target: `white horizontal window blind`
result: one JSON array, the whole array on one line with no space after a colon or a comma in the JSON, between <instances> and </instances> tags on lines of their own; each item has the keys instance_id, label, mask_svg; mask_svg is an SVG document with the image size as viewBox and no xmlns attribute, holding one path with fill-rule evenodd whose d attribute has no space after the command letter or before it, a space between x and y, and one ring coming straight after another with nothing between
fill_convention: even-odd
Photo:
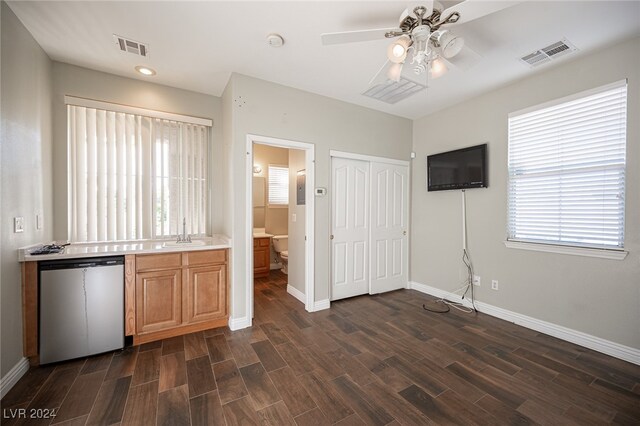
<instances>
[{"instance_id":1,"label":"white horizontal window blind","mask_svg":"<svg viewBox=\"0 0 640 426\"><path fill-rule=\"evenodd\" d=\"M590 91L537 109L509 115L508 176L508 239L512 240L605 249L619 249L624 247L624 214L627 99L627 85L625 81Z\"/></svg>"},{"instance_id":2,"label":"white horizontal window blind","mask_svg":"<svg viewBox=\"0 0 640 426\"><path fill-rule=\"evenodd\" d=\"M207 227L208 171L207 167L209 127L200 125L80 106L68 105L69 183L69 239L74 242L93 241L115 241L170 237L182 232L182 219L186 218L187 232L193 235L205 235Z\"/></svg>"},{"instance_id":3,"label":"white horizontal window blind","mask_svg":"<svg viewBox=\"0 0 640 426\"><path fill-rule=\"evenodd\" d=\"M289 202L289 172L288 167L269 165L268 168L268 195L269 205L278 206L288 206Z\"/></svg>"}]
</instances>

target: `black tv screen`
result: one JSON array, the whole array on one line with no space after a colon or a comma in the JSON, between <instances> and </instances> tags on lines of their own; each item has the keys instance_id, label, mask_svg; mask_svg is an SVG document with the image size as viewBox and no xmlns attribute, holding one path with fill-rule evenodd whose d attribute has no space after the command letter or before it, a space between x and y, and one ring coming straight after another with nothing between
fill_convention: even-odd
<instances>
[{"instance_id":1,"label":"black tv screen","mask_svg":"<svg viewBox=\"0 0 640 426\"><path fill-rule=\"evenodd\" d=\"M488 187L487 177L486 156L487 144L484 144L475 146L427 156L427 187L428 191L449 190Z\"/></svg>"}]
</instances>

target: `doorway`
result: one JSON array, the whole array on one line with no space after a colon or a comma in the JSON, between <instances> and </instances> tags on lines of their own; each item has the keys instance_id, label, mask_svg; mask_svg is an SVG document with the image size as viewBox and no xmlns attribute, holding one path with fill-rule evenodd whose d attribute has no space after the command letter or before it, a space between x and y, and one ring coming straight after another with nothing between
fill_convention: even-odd
<instances>
[{"instance_id":1,"label":"doorway","mask_svg":"<svg viewBox=\"0 0 640 426\"><path fill-rule=\"evenodd\" d=\"M314 171L314 144L254 135L247 135L247 160L246 164L247 188L247 254L247 301L252 318L254 311L254 276L268 276L272 268L278 270L277 275L279 280L288 280L287 291L303 303L307 311L314 311L314 197L313 193ZM291 245L291 256L286 249L287 245Z\"/></svg>"},{"instance_id":2,"label":"doorway","mask_svg":"<svg viewBox=\"0 0 640 426\"><path fill-rule=\"evenodd\" d=\"M331 269L331 301L364 294L375 294L407 287L408 279L408 208L409 199L408 162L404 161L335 151L331 151Z\"/></svg>"}]
</instances>

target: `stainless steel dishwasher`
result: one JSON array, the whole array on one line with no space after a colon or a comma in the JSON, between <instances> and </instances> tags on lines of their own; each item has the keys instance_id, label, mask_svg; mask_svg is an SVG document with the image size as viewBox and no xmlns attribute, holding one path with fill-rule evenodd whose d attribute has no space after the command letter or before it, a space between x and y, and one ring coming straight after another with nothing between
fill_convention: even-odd
<instances>
[{"instance_id":1,"label":"stainless steel dishwasher","mask_svg":"<svg viewBox=\"0 0 640 426\"><path fill-rule=\"evenodd\" d=\"M120 256L41 261L38 265L39 277L39 344L40 362L44 364L96 354L124 347L124 258Z\"/></svg>"}]
</instances>

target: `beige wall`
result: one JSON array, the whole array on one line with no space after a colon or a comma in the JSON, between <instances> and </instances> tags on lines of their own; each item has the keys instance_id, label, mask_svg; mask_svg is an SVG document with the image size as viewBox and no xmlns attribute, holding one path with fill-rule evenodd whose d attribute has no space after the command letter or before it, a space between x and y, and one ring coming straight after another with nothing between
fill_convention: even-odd
<instances>
[{"instance_id":1,"label":"beige wall","mask_svg":"<svg viewBox=\"0 0 640 426\"><path fill-rule=\"evenodd\" d=\"M109 74L54 61L53 68L53 141L54 146L53 167L54 191L54 238L67 240L67 132L66 108L63 96L68 95L121 104L212 119L213 123L210 165L211 163L211 229L214 234L224 232L224 210L219 207L225 200L225 181L229 171L225 156L222 133L222 99L217 97L156 84L149 82Z\"/></svg>"},{"instance_id":2,"label":"beige wall","mask_svg":"<svg viewBox=\"0 0 640 426\"><path fill-rule=\"evenodd\" d=\"M1 362L0 376L4 376L22 357L21 282L20 268L17 258L17 249L24 246L52 240L52 205L51 158L52 154L51 131L51 85L52 65L50 60L6 4L1 2L1 131L0 164L1 200L0 213L1 267L0 296L1 322L0 353ZM13 233L13 220L15 216L24 216L24 233ZM37 213L43 214L44 224L41 230L36 230L36 217Z\"/></svg>"},{"instance_id":3,"label":"beige wall","mask_svg":"<svg viewBox=\"0 0 640 426\"><path fill-rule=\"evenodd\" d=\"M482 276L482 286L476 289L476 299L505 309L563 326L635 348L640 348L640 261L640 120L640 39L636 38L584 57L556 66L516 83L415 121L413 138L418 160L414 162L412 178L411 280L449 291L457 289L462 278L461 247L461 191L426 192L425 181L425 159L428 154L488 142L489 188L467 190L469 247L476 274ZM504 246L507 221L507 115L514 111L620 80L628 78L628 124L625 246L630 253L624 261L620 261L510 249ZM499 280L499 291L490 290L491 279Z\"/></svg>"},{"instance_id":4,"label":"beige wall","mask_svg":"<svg viewBox=\"0 0 640 426\"><path fill-rule=\"evenodd\" d=\"M291 149L289 152L289 169L290 183L289 194L288 239L289 254L288 267L288 284L292 286L306 295L305 286L305 223L306 205L297 205L297 172L305 169L305 151L301 150ZM295 222L293 218L294 213L296 217ZM307 187L306 191L312 190Z\"/></svg>"},{"instance_id":5,"label":"beige wall","mask_svg":"<svg viewBox=\"0 0 640 426\"><path fill-rule=\"evenodd\" d=\"M246 257L246 208L246 167L247 163L246 146L247 133L315 144L315 186L329 188L330 164L329 150L332 149L407 160L411 152L412 124L410 120L387 114L295 89L241 75L235 73L230 80L233 101L232 106L233 116L232 193L234 214L232 236L234 243L232 262L233 285L232 292L232 315L234 319L244 318L247 314L244 303L247 287L245 273ZM329 296L329 199L329 195L315 198L315 301L326 300Z\"/></svg>"},{"instance_id":6,"label":"beige wall","mask_svg":"<svg viewBox=\"0 0 640 426\"><path fill-rule=\"evenodd\" d=\"M275 165L288 166L289 162L289 156L288 149L269 146L266 145L254 144L254 164L259 164L263 170L259 173L253 176L265 177L265 221L265 232L276 235L286 235L288 231L288 208L284 207L272 207L268 205L268 165ZM272 251L271 262L274 263L274 254Z\"/></svg>"}]
</instances>

